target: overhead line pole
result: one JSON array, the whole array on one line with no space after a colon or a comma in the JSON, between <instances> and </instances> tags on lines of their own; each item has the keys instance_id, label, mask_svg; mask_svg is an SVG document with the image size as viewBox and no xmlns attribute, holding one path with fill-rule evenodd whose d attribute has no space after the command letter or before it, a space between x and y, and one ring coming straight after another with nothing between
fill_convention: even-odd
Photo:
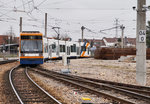
<instances>
[{"instance_id":1,"label":"overhead line pole","mask_svg":"<svg viewBox=\"0 0 150 104\"><path fill-rule=\"evenodd\" d=\"M45 13L45 37L47 37L47 13Z\"/></svg>"},{"instance_id":2,"label":"overhead line pole","mask_svg":"<svg viewBox=\"0 0 150 104\"><path fill-rule=\"evenodd\" d=\"M22 17L20 17L20 22L19 26L20 28L20 32L22 32Z\"/></svg>"},{"instance_id":3,"label":"overhead line pole","mask_svg":"<svg viewBox=\"0 0 150 104\"><path fill-rule=\"evenodd\" d=\"M118 38L118 21L119 23L118 18L116 18L115 22L116 22L115 26L116 24L116 38Z\"/></svg>"},{"instance_id":4,"label":"overhead line pole","mask_svg":"<svg viewBox=\"0 0 150 104\"><path fill-rule=\"evenodd\" d=\"M146 4L146 0L138 0L137 5L137 26L136 41L136 79L138 83L142 85L146 85L146 40L145 42L146 38L146 9L145 11L144 7Z\"/></svg>"},{"instance_id":5,"label":"overhead line pole","mask_svg":"<svg viewBox=\"0 0 150 104\"><path fill-rule=\"evenodd\" d=\"M83 41L84 35L84 31L85 27L83 26L81 27L82 35L82 43Z\"/></svg>"},{"instance_id":6,"label":"overhead line pole","mask_svg":"<svg viewBox=\"0 0 150 104\"><path fill-rule=\"evenodd\" d=\"M121 41L121 48L124 48L124 32L125 26L121 25L120 27L122 32Z\"/></svg>"}]
</instances>

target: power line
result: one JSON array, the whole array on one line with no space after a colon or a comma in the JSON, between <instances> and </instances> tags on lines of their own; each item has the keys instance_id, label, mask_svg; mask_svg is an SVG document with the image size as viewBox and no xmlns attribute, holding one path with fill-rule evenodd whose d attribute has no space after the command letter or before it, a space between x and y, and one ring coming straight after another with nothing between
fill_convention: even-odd
<instances>
[{"instance_id":1,"label":"power line","mask_svg":"<svg viewBox=\"0 0 150 104\"><path fill-rule=\"evenodd\" d=\"M48 0L44 0L35 7L37 7L41 6L43 3L47 1Z\"/></svg>"},{"instance_id":2,"label":"power line","mask_svg":"<svg viewBox=\"0 0 150 104\"><path fill-rule=\"evenodd\" d=\"M132 9L123 8L125 9L117 8L119 9L109 8L110 9L102 8L61 8L57 7L59 8L39 8L42 9L47 9L52 10L50 9L55 10L116 10L123 11L130 10Z\"/></svg>"}]
</instances>

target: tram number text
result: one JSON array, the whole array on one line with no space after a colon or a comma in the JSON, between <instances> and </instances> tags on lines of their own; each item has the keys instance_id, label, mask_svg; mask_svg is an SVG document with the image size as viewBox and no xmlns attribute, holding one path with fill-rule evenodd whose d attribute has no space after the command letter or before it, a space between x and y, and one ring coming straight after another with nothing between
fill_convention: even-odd
<instances>
[{"instance_id":1,"label":"tram number text","mask_svg":"<svg viewBox=\"0 0 150 104\"><path fill-rule=\"evenodd\" d=\"M139 33L139 41L140 43L144 43L146 40L146 30L140 30Z\"/></svg>"}]
</instances>

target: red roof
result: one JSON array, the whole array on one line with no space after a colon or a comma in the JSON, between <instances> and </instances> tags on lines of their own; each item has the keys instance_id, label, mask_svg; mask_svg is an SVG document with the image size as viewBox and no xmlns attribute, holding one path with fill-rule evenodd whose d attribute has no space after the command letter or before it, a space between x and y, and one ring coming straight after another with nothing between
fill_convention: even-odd
<instances>
[{"instance_id":1,"label":"red roof","mask_svg":"<svg viewBox=\"0 0 150 104\"><path fill-rule=\"evenodd\" d=\"M0 45L4 44L8 44L7 41L8 43L7 39L8 41L8 35L0 35ZM19 37L14 37L14 39L15 39L18 44L19 42Z\"/></svg>"},{"instance_id":2,"label":"red roof","mask_svg":"<svg viewBox=\"0 0 150 104\"><path fill-rule=\"evenodd\" d=\"M125 40L127 44L128 43L134 45L136 45L136 38L127 38L127 40Z\"/></svg>"},{"instance_id":3,"label":"red roof","mask_svg":"<svg viewBox=\"0 0 150 104\"><path fill-rule=\"evenodd\" d=\"M114 43L118 42L118 39L120 38L105 38L104 36L103 40L104 39L109 43Z\"/></svg>"},{"instance_id":4,"label":"red roof","mask_svg":"<svg viewBox=\"0 0 150 104\"><path fill-rule=\"evenodd\" d=\"M125 43L130 43L128 44L136 45L136 38L124 38ZM103 40L104 39L109 43L115 43L119 41L117 40L121 38L105 38L104 36Z\"/></svg>"},{"instance_id":5,"label":"red roof","mask_svg":"<svg viewBox=\"0 0 150 104\"><path fill-rule=\"evenodd\" d=\"M6 44L6 41L4 40L8 40L8 35L0 35L0 45L5 44Z\"/></svg>"}]
</instances>

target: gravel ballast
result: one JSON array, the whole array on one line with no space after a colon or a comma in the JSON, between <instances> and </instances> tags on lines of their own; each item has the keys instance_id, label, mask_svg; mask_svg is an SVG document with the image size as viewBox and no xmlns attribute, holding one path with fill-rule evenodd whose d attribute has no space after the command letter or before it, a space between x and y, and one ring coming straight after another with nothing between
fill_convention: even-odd
<instances>
[{"instance_id":1,"label":"gravel ballast","mask_svg":"<svg viewBox=\"0 0 150 104\"><path fill-rule=\"evenodd\" d=\"M14 102L16 98L13 98L15 97L11 95L13 95L12 88L11 90L8 78L8 75L11 68L14 67L20 63L16 62L13 62L15 63L11 63L0 65L0 104L17 104L17 102Z\"/></svg>"},{"instance_id":2,"label":"gravel ballast","mask_svg":"<svg viewBox=\"0 0 150 104\"><path fill-rule=\"evenodd\" d=\"M139 85L140 84L136 83L136 63L122 62L118 62L118 60L98 60L91 58L87 58L85 59L72 59L70 62L69 68L71 72L71 74L76 75L93 78L101 79L111 81L119 82L123 83ZM47 88L53 89L54 92L58 94L55 95L60 97L57 98L61 97L64 101L65 103L70 104L80 104L81 102L81 98L84 97L88 97L92 99L91 101L94 103L104 103L111 102L104 98L95 96L80 90L76 89L75 88L71 86L67 86L62 83L59 82L54 80L45 78L42 76L38 75L34 73L33 76L37 78L38 76L38 81L43 85L49 87ZM67 69L69 67L67 66L63 66L61 59L60 61L51 61L46 63L42 65L41 66L47 69L59 72L63 69ZM147 86L150 86L150 61L147 61Z\"/></svg>"}]
</instances>

